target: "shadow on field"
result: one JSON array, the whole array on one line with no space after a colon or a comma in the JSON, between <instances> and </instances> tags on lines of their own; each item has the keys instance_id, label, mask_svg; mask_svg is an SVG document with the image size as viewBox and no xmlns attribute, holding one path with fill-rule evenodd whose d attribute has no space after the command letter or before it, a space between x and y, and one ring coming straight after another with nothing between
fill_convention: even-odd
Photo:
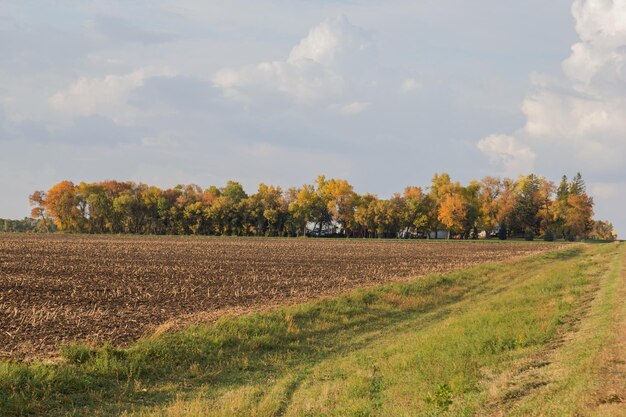
<instances>
[{"instance_id":1,"label":"shadow on field","mask_svg":"<svg viewBox=\"0 0 626 417\"><path fill-rule=\"evenodd\" d=\"M364 300L350 299L328 305L288 314L282 311L269 316L253 316L234 323L225 322L218 325L219 329L238 334L221 345L218 351L197 354L190 344L184 350L168 353L180 357L180 366L161 375L152 370L140 380L148 389L148 393L136 393L126 400L133 403L139 401L144 406L163 406L171 403L184 394L208 385L214 390L234 390L247 385L265 384L269 381L278 381L291 374L301 375L289 385L281 408L286 410L290 397L311 369L318 363L337 357L341 357L374 343L381 336L381 331L389 333L402 332L402 327L397 325L421 315L425 316L418 329L445 318L452 312L448 308L439 308L459 301L464 297L457 293L437 304L403 310L389 304L383 305L386 293L382 293ZM150 394L150 385L162 383L170 379L167 374L176 374L174 382L180 384L176 392ZM188 341L197 332L204 333L207 329L199 327L187 330L178 336ZM120 404L113 410L117 412L128 408L128 404ZM150 357L164 356L149 353Z\"/></svg>"},{"instance_id":2,"label":"shadow on field","mask_svg":"<svg viewBox=\"0 0 626 417\"><path fill-rule=\"evenodd\" d=\"M543 255L545 259L558 260L568 260L580 255L583 251L583 246L575 246L577 247L569 248L564 250L552 252L547 253Z\"/></svg>"}]
</instances>

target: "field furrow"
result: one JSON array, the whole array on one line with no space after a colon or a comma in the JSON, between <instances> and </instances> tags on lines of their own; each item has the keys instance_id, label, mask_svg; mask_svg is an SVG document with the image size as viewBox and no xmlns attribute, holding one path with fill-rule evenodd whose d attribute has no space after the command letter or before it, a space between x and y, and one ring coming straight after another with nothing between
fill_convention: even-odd
<instances>
[{"instance_id":1,"label":"field furrow","mask_svg":"<svg viewBox=\"0 0 626 417\"><path fill-rule=\"evenodd\" d=\"M0 234L0 357L20 359L55 355L60 344L78 340L92 342L108 341L120 345L126 344L168 322L173 323L197 319L212 320L222 315L262 310L340 293L356 287L370 286L428 274L460 269L486 262L513 259L556 248L555 244L510 242L453 242L345 240L147 237L125 237L70 235L20 235Z\"/></svg>"}]
</instances>

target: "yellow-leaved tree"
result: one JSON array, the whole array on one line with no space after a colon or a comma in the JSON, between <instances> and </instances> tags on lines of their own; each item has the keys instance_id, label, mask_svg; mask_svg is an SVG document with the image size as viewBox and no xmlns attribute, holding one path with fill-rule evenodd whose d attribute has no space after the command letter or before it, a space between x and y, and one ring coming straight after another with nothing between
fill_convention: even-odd
<instances>
[{"instance_id":1,"label":"yellow-leaved tree","mask_svg":"<svg viewBox=\"0 0 626 417\"><path fill-rule=\"evenodd\" d=\"M464 199L460 194L455 193L451 193L445 195L440 205L438 219L450 232L455 231L463 231L465 225L465 221L467 217L467 205Z\"/></svg>"}]
</instances>

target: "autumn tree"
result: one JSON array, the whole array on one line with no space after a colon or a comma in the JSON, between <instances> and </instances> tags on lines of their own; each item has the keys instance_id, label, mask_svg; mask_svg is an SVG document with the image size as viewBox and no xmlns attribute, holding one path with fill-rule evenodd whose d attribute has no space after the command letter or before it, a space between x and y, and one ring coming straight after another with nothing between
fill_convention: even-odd
<instances>
[{"instance_id":1,"label":"autumn tree","mask_svg":"<svg viewBox=\"0 0 626 417\"><path fill-rule=\"evenodd\" d=\"M435 238L437 238L437 230L441 229L442 224L439 219L440 208L447 194L449 194L453 186L449 174L445 173L439 174L436 172L431 181L428 195L433 203L430 207L429 217L430 221L430 230L435 232Z\"/></svg>"},{"instance_id":2,"label":"autumn tree","mask_svg":"<svg viewBox=\"0 0 626 417\"><path fill-rule=\"evenodd\" d=\"M52 219L46 215L45 203L46 197L46 193L43 191L35 191L33 194L29 195L29 203L32 207L31 212L31 216L35 221L34 231L41 233L54 231L56 228ZM4 225L4 230L9 232L12 228L9 220L5 220ZM20 225L18 229L22 228Z\"/></svg>"},{"instance_id":3,"label":"autumn tree","mask_svg":"<svg viewBox=\"0 0 626 417\"><path fill-rule=\"evenodd\" d=\"M572 240L586 237L593 227L593 199L586 192L586 187L581 174L577 173L570 183L564 175L556 193L556 199L553 203L553 217L556 230L565 238Z\"/></svg>"},{"instance_id":4,"label":"autumn tree","mask_svg":"<svg viewBox=\"0 0 626 417\"><path fill-rule=\"evenodd\" d=\"M162 210L169 211L169 206L163 191L157 187L151 186L142 190L141 195L142 202L144 206L145 216L146 214L144 229L145 233L154 234L165 234L168 230L165 221L162 215Z\"/></svg>"},{"instance_id":5,"label":"autumn tree","mask_svg":"<svg viewBox=\"0 0 626 417\"><path fill-rule=\"evenodd\" d=\"M558 187L546 179L532 174L516 180L487 177L480 182L472 180L465 186L451 180L447 173L434 175L427 193L417 186L406 187L403 193L394 193L389 199L380 199L371 194L358 195L348 181L320 176L312 183L283 192L280 187L261 183L255 194L247 195L240 182L230 181L222 188L214 186L204 189L194 184L180 185L165 189L134 182L105 181L92 183L63 181L51 187L47 192L37 191L29 196L33 219L27 223L4 222L2 227L44 231L56 228L63 232L246 235L293 236L307 234L309 223L314 235L321 235L322 230L342 230L346 236L381 237L405 237L428 234L444 227L465 237L476 236L479 228L490 234L498 226L502 236L542 233L546 236L561 235L572 239L590 236L606 236L608 225L593 222L593 199L587 195L585 184L579 173L569 182L565 176Z\"/></svg>"},{"instance_id":6,"label":"autumn tree","mask_svg":"<svg viewBox=\"0 0 626 417\"><path fill-rule=\"evenodd\" d=\"M29 204L33 207L31 211L31 217L35 219L40 219L45 217L45 205L46 195L44 191L36 191L32 193L34 194L29 195Z\"/></svg>"},{"instance_id":7,"label":"autumn tree","mask_svg":"<svg viewBox=\"0 0 626 417\"><path fill-rule=\"evenodd\" d=\"M431 209L429 198L426 194L423 193L422 188L414 186L410 186L405 188L403 195L404 202L403 209L401 213L401 221L403 228L408 230L413 229L417 232L427 232L429 224L429 213Z\"/></svg>"},{"instance_id":8,"label":"autumn tree","mask_svg":"<svg viewBox=\"0 0 626 417\"><path fill-rule=\"evenodd\" d=\"M376 228L377 237L381 238L386 237L397 237L397 233L399 228L400 214L395 209L393 203L389 200L376 200L373 204L374 223Z\"/></svg>"},{"instance_id":9,"label":"autumn tree","mask_svg":"<svg viewBox=\"0 0 626 417\"><path fill-rule=\"evenodd\" d=\"M329 195L324 192L327 182L325 176L318 176L314 184L306 184L299 190L295 201L290 205L290 212L299 219L299 223L305 227L308 222L313 223L313 230L315 234L319 235L325 226L329 225L333 219L328 206L330 201ZM302 231L306 234L306 229Z\"/></svg>"},{"instance_id":10,"label":"autumn tree","mask_svg":"<svg viewBox=\"0 0 626 417\"><path fill-rule=\"evenodd\" d=\"M478 218L479 227L487 232L487 237L490 237L491 232L498 226L499 222L500 207L502 203L500 196L502 191L502 183L500 179L487 176L481 181L479 187L479 194L478 198L479 204L479 220Z\"/></svg>"},{"instance_id":11,"label":"autumn tree","mask_svg":"<svg viewBox=\"0 0 626 417\"><path fill-rule=\"evenodd\" d=\"M512 222L514 215L514 211L517 204L518 196L517 191L517 182L510 178L506 178L501 181L501 186L500 195L498 201L498 209L497 220L499 228L499 233L500 239L505 238L509 233L509 226Z\"/></svg>"},{"instance_id":12,"label":"autumn tree","mask_svg":"<svg viewBox=\"0 0 626 417\"><path fill-rule=\"evenodd\" d=\"M568 207L564 227L568 235L572 238L585 238L592 229L593 227L593 199L584 192L577 194L571 194L568 198Z\"/></svg>"},{"instance_id":13,"label":"autumn tree","mask_svg":"<svg viewBox=\"0 0 626 417\"><path fill-rule=\"evenodd\" d=\"M356 200L356 194L353 190L353 187L346 180L336 179L331 179L324 182L322 190L323 200L327 202L327 208L329 213L332 217L343 229L346 234L350 233L354 226L355 220L354 220Z\"/></svg>"},{"instance_id":14,"label":"autumn tree","mask_svg":"<svg viewBox=\"0 0 626 417\"><path fill-rule=\"evenodd\" d=\"M44 202L44 207L47 214L52 217L59 231L77 232L81 231L81 227L84 219L81 215L81 211L79 208L79 198L76 193L75 185L70 181L62 181L51 188L46 194Z\"/></svg>"},{"instance_id":15,"label":"autumn tree","mask_svg":"<svg viewBox=\"0 0 626 417\"><path fill-rule=\"evenodd\" d=\"M555 235L554 212L555 207L553 197L556 189L554 183L543 177L539 177L539 185L536 196L539 207L537 215L539 219L539 232L544 235L544 240L554 240Z\"/></svg>"},{"instance_id":16,"label":"autumn tree","mask_svg":"<svg viewBox=\"0 0 626 417\"><path fill-rule=\"evenodd\" d=\"M558 236L565 237L566 233L565 228L568 206L569 190L569 184L567 176L563 175L556 192L556 199L552 202L553 226L556 235Z\"/></svg>"},{"instance_id":17,"label":"autumn tree","mask_svg":"<svg viewBox=\"0 0 626 417\"><path fill-rule=\"evenodd\" d=\"M593 226L589 235L590 238L596 240L613 240L615 238L613 225L608 221L603 221L599 220L594 222Z\"/></svg>"},{"instance_id":18,"label":"autumn tree","mask_svg":"<svg viewBox=\"0 0 626 417\"><path fill-rule=\"evenodd\" d=\"M306 217L303 212L299 212L299 206L297 206L297 202L299 191L298 187L291 187L285 191L283 195L283 216L285 217L284 224L284 232L289 236L299 236L306 231Z\"/></svg>"},{"instance_id":19,"label":"autumn tree","mask_svg":"<svg viewBox=\"0 0 626 417\"><path fill-rule=\"evenodd\" d=\"M375 211L378 199L374 194L364 194L358 198L355 213L355 221L361 232L363 237L375 237L377 228L376 225L376 215Z\"/></svg>"},{"instance_id":20,"label":"autumn tree","mask_svg":"<svg viewBox=\"0 0 626 417\"><path fill-rule=\"evenodd\" d=\"M211 217L215 230L219 234L229 234L238 235L243 233L244 218L247 216L246 207L246 202L247 196L243 188L240 183L233 181L228 181L225 187L220 190L219 197L216 198L209 211L209 216Z\"/></svg>"},{"instance_id":21,"label":"autumn tree","mask_svg":"<svg viewBox=\"0 0 626 417\"><path fill-rule=\"evenodd\" d=\"M478 228L480 216L481 203L480 198L480 182L473 180L465 187L460 187L460 193L464 201L466 211L465 215L463 233L465 239L471 236L474 238L478 238Z\"/></svg>"},{"instance_id":22,"label":"autumn tree","mask_svg":"<svg viewBox=\"0 0 626 417\"><path fill-rule=\"evenodd\" d=\"M113 211L120 219L124 233L143 233L144 229L146 214L145 208L141 194L146 187L145 185L132 183L130 188L125 190L113 199Z\"/></svg>"},{"instance_id":23,"label":"autumn tree","mask_svg":"<svg viewBox=\"0 0 626 417\"><path fill-rule=\"evenodd\" d=\"M248 197L243 187L239 182L233 181L227 181L226 186L221 189L221 194L220 198L224 198L228 200L227 206L229 209L227 214L228 228L230 234L241 235L244 231L244 224L248 216L247 209L246 200Z\"/></svg>"},{"instance_id":24,"label":"autumn tree","mask_svg":"<svg viewBox=\"0 0 626 417\"><path fill-rule=\"evenodd\" d=\"M253 227L254 234L259 235L277 236L285 221L283 213L285 207L281 188L268 185L261 183L256 194L249 197L248 202L248 210Z\"/></svg>"},{"instance_id":25,"label":"autumn tree","mask_svg":"<svg viewBox=\"0 0 626 417\"><path fill-rule=\"evenodd\" d=\"M463 231L466 225L467 209L467 205L462 195L455 193L449 193L444 196L440 206L438 219L449 231L448 237L452 231Z\"/></svg>"}]
</instances>

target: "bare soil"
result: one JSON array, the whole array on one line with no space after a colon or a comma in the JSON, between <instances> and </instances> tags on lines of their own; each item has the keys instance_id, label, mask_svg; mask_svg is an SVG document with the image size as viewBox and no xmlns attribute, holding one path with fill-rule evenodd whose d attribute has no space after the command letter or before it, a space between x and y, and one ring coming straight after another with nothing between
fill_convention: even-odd
<instances>
[{"instance_id":1,"label":"bare soil","mask_svg":"<svg viewBox=\"0 0 626 417\"><path fill-rule=\"evenodd\" d=\"M128 344L165 323L198 314L212 320L226 313L255 311L336 294L358 287L368 286L464 268L486 262L515 259L555 248L555 244L510 242L450 242L299 239L215 238L0 234L0 358L26 359L56 356L60 344L78 341L93 343L108 341L118 345Z\"/></svg>"}]
</instances>

